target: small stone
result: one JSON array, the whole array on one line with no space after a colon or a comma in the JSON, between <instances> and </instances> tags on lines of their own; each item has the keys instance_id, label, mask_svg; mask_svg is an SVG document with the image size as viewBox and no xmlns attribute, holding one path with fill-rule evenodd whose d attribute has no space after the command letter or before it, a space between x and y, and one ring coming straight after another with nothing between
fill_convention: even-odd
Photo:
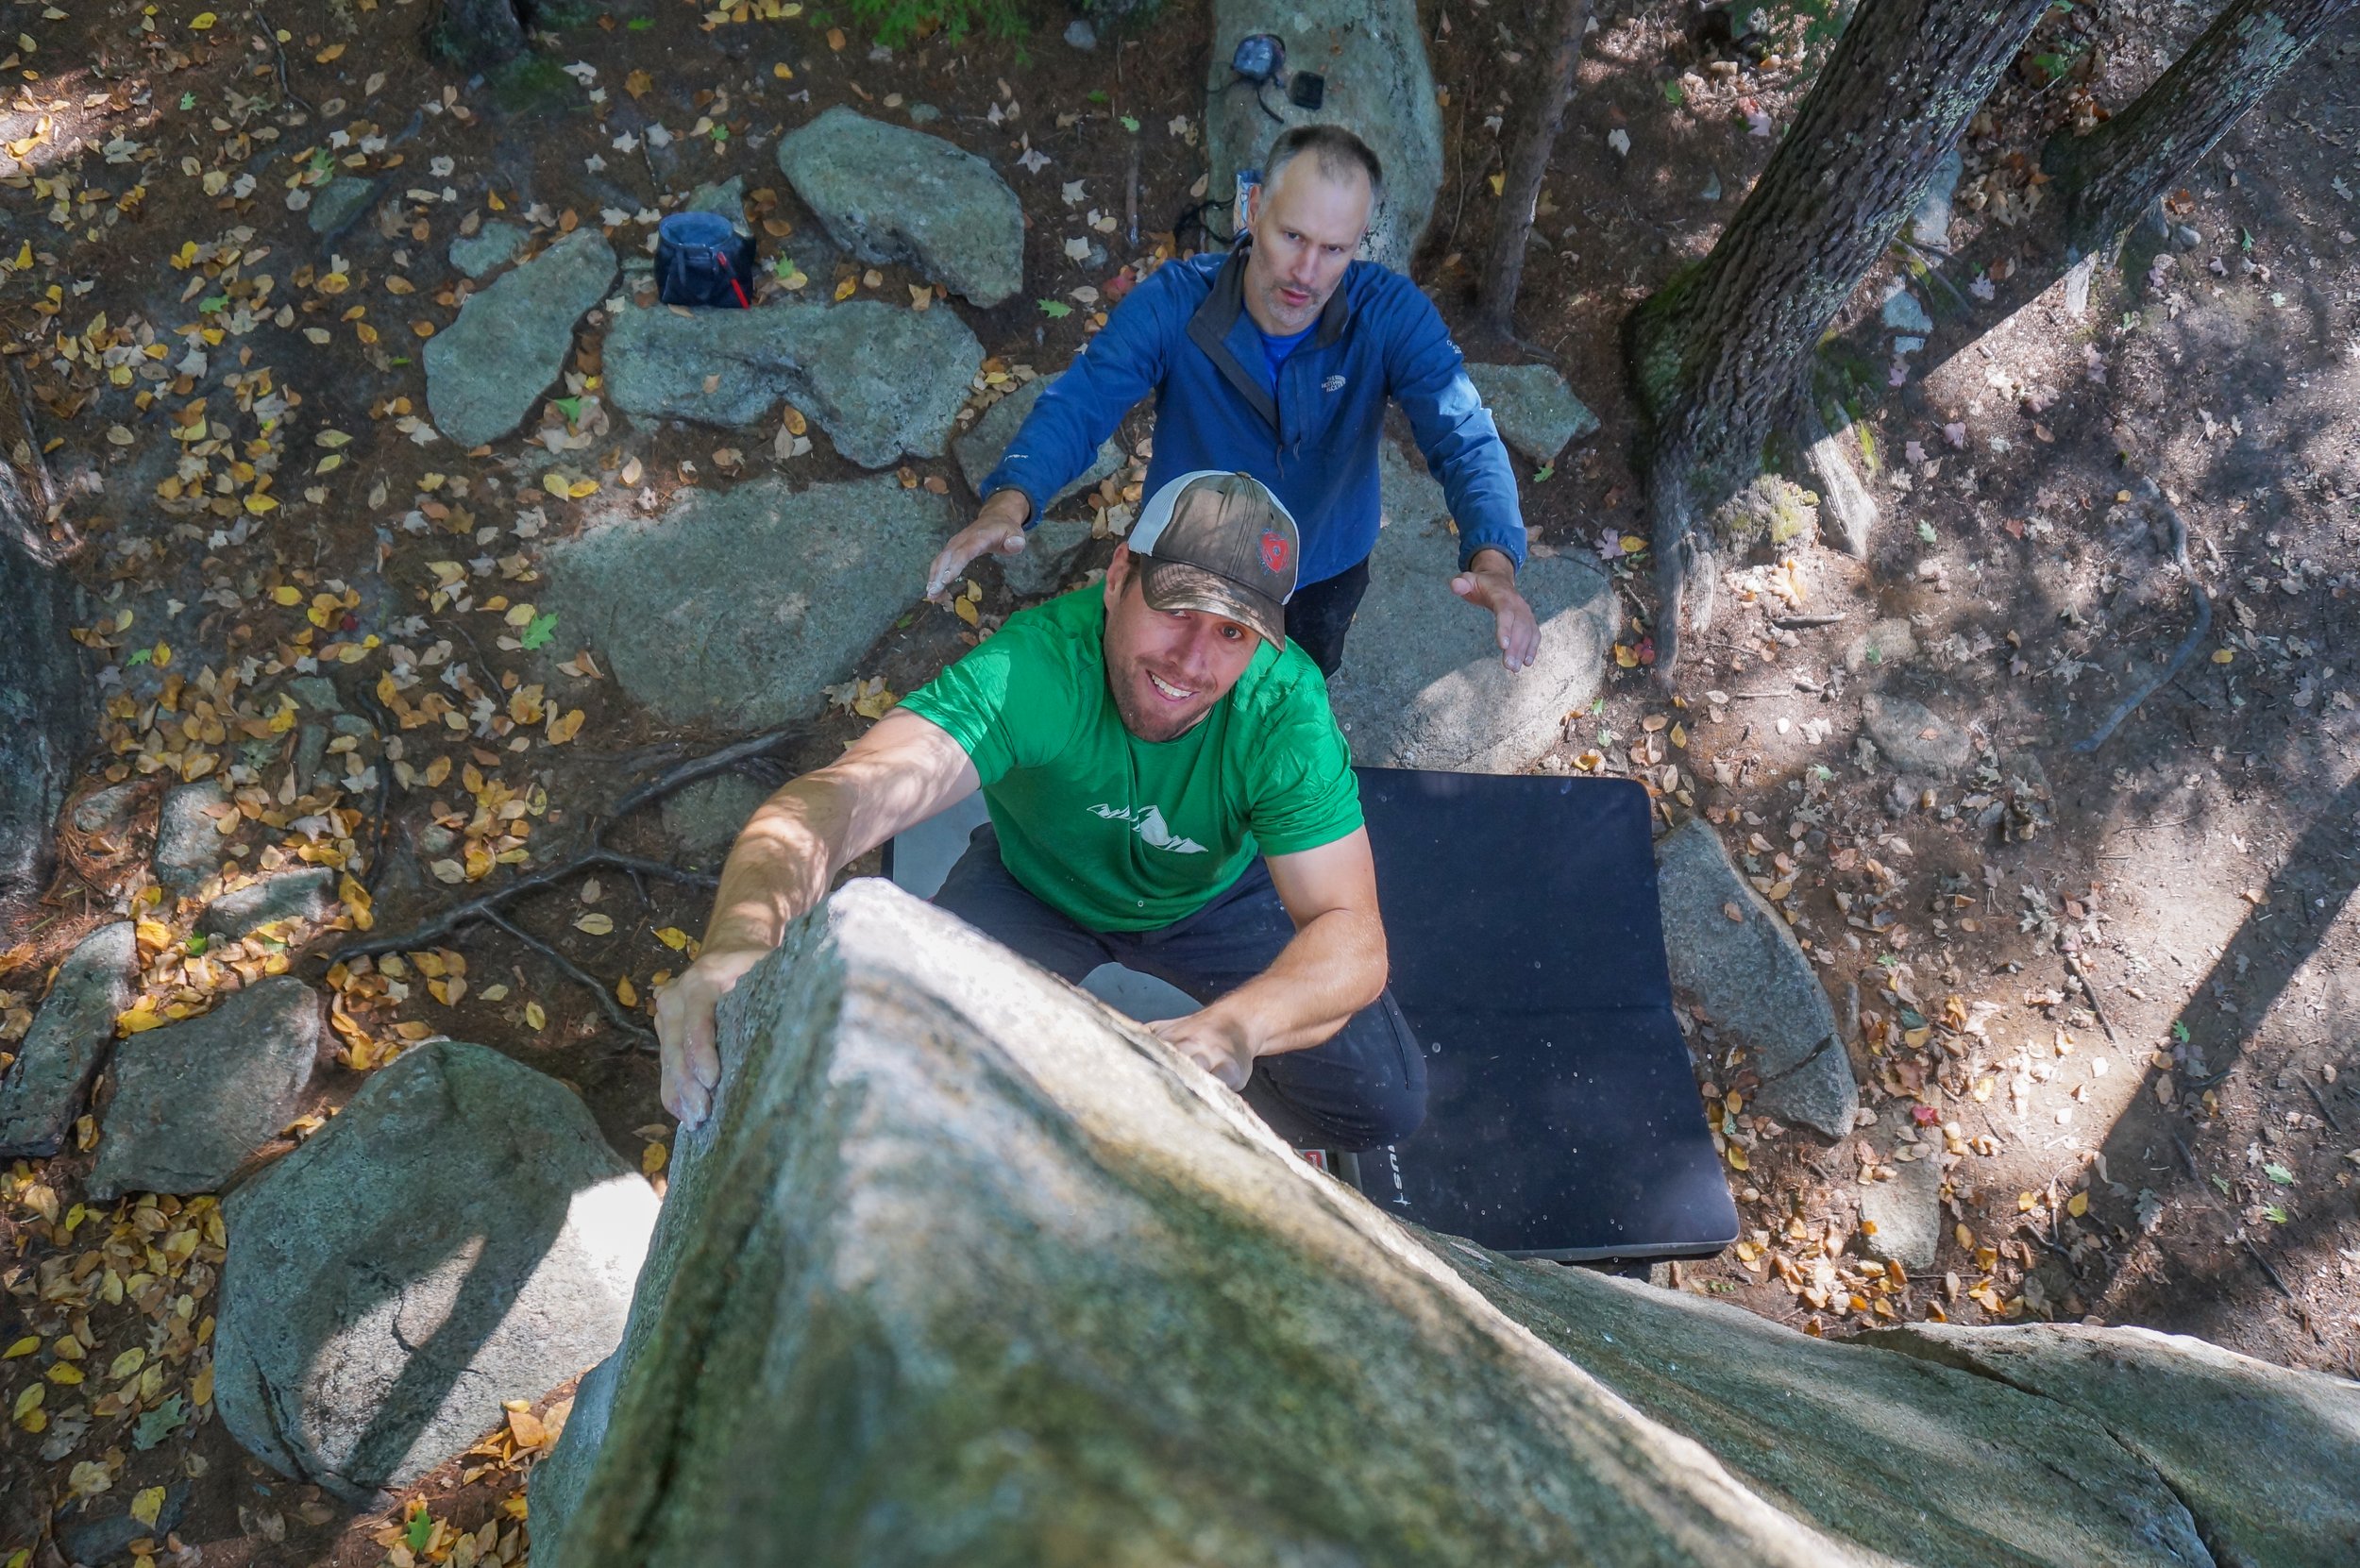
<instances>
[{"instance_id":1,"label":"small stone","mask_svg":"<svg viewBox=\"0 0 2360 1568\"><path fill-rule=\"evenodd\" d=\"M60 1523L57 1539L59 1547L71 1561L95 1568L127 1553L133 1543L147 1537L160 1541L176 1529L183 1517L194 1487L188 1479L172 1481L152 1524L140 1521L125 1506L101 1510L101 1504L122 1497L125 1489L118 1487L111 1496L89 1499L84 1506L86 1516L72 1524Z\"/></svg>"},{"instance_id":2,"label":"small stone","mask_svg":"<svg viewBox=\"0 0 2360 1568\"><path fill-rule=\"evenodd\" d=\"M1963 156L1955 146L1937 163L1925 195L1911 223L1911 238L1915 244L1930 249L1947 252L1953 211L1954 194L1963 173Z\"/></svg>"},{"instance_id":3,"label":"small stone","mask_svg":"<svg viewBox=\"0 0 2360 1568\"><path fill-rule=\"evenodd\" d=\"M299 726L293 763L293 769L300 786L309 786L322 771L329 736L325 726L308 723Z\"/></svg>"},{"instance_id":4,"label":"small stone","mask_svg":"<svg viewBox=\"0 0 2360 1568\"><path fill-rule=\"evenodd\" d=\"M1560 374L1541 364L1508 365L1468 363L1465 371L1484 400L1503 439L1509 447L1538 464L1553 461L1568 443L1599 429L1599 418L1575 396Z\"/></svg>"},{"instance_id":5,"label":"small stone","mask_svg":"<svg viewBox=\"0 0 2360 1568\"><path fill-rule=\"evenodd\" d=\"M928 103L912 103L907 110L908 116L914 125L926 125L939 122L943 116L941 109Z\"/></svg>"},{"instance_id":6,"label":"small stone","mask_svg":"<svg viewBox=\"0 0 2360 1568\"><path fill-rule=\"evenodd\" d=\"M1931 1155L1896 1164L1892 1180L1863 1183L1860 1189L1860 1217L1876 1227L1864 1237L1864 1244L1871 1257L1899 1262L1906 1271L1924 1273L1935 1265L1943 1221L1940 1200L1942 1174L1940 1159Z\"/></svg>"},{"instance_id":7,"label":"small stone","mask_svg":"<svg viewBox=\"0 0 2360 1568\"><path fill-rule=\"evenodd\" d=\"M287 683L287 691L306 711L326 715L341 714L346 710L333 683L325 676L295 676Z\"/></svg>"},{"instance_id":8,"label":"small stone","mask_svg":"<svg viewBox=\"0 0 2360 1568\"><path fill-rule=\"evenodd\" d=\"M724 181L700 184L691 194L684 210L721 215L743 230L745 227L746 178L742 174Z\"/></svg>"},{"instance_id":9,"label":"small stone","mask_svg":"<svg viewBox=\"0 0 2360 1568\"><path fill-rule=\"evenodd\" d=\"M1067 44L1080 51L1091 51L1096 48L1098 41L1096 30L1087 19L1077 17L1069 24L1062 36Z\"/></svg>"},{"instance_id":10,"label":"small stone","mask_svg":"<svg viewBox=\"0 0 2360 1568\"><path fill-rule=\"evenodd\" d=\"M1707 182L1698 193L1698 199L1707 203L1716 203L1722 198L1724 192L1722 181L1716 170L1710 172Z\"/></svg>"},{"instance_id":11,"label":"small stone","mask_svg":"<svg viewBox=\"0 0 2360 1568\"><path fill-rule=\"evenodd\" d=\"M479 279L511 262L529 239L529 231L520 226L496 219L485 223L476 235L454 238L447 250L452 265L470 279Z\"/></svg>"},{"instance_id":12,"label":"small stone","mask_svg":"<svg viewBox=\"0 0 2360 1568\"><path fill-rule=\"evenodd\" d=\"M186 896L218 872L223 859L223 838L216 827L216 814L229 802L220 782L209 779L172 787L163 798L152 864L153 874L167 892L177 897Z\"/></svg>"},{"instance_id":13,"label":"small stone","mask_svg":"<svg viewBox=\"0 0 2360 1568\"><path fill-rule=\"evenodd\" d=\"M2172 230L2171 238L2176 247L2183 251L2192 251L2201 246L2205 240L2201 231L2189 225L2178 225Z\"/></svg>"},{"instance_id":14,"label":"small stone","mask_svg":"<svg viewBox=\"0 0 2360 1568\"><path fill-rule=\"evenodd\" d=\"M315 191L306 215L312 232L324 239L333 239L344 232L374 205L381 186L374 179L339 175Z\"/></svg>"},{"instance_id":15,"label":"small stone","mask_svg":"<svg viewBox=\"0 0 2360 1568\"><path fill-rule=\"evenodd\" d=\"M1886 327L1895 330L1922 336L1930 333L1934 324L1926 310L1903 283L1896 279L1890 286L1882 305L1881 319Z\"/></svg>"},{"instance_id":16,"label":"small stone","mask_svg":"<svg viewBox=\"0 0 2360 1568\"><path fill-rule=\"evenodd\" d=\"M283 872L223 896L211 902L198 919L198 931L209 936L237 938L272 922L294 919L316 926L333 918L339 906L336 897L336 871L322 866Z\"/></svg>"},{"instance_id":17,"label":"small stone","mask_svg":"<svg viewBox=\"0 0 2360 1568\"><path fill-rule=\"evenodd\" d=\"M1906 698L1872 693L1863 702L1866 732L1888 761L1901 773L1924 775L1941 781L1957 781L1973 764L1976 750L1971 736L1918 701Z\"/></svg>"},{"instance_id":18,"label":"small stone","mask_svg":"<svg viewBox=\"0 0 2360 1568\"><path fill-rule=\"evenodd\" d=\"M133 923L126 921L102 927L84 937L63 962L0 1085L0 1158L50 1156L60 1149L90 1084L114 1037L116 1016L130 1004L137 957Z\"/></svg>"},{"instance_id":19,"label":"small stone","mask_svg":"<svg viewBox=\"0 0 2360 1568\"><path fill-rule=\"evenodd\" d=\"M103 1114L99 1157L87 1184L90 1196L107 1202L132 1190L184 1194L216 1191L250 1156L288 1125L316 1066L322 1025L321 1003L305 983L285 974L261 980L226 999L207 1015L130 1036L115 1052L115 1094Z\"/></svg>"},{"instance_id":20,"label":"small stone","mask_svg":"<svg viewBox=\"0 0 2360 1568\"><path fill-rule=\"evenodd\" d=\"M136 808L142 786L138 781L127 781L93 792L75 806L73 818L75 827L84 835L116 836L127 830L131 817Z\"/></svg>"}]
</instances>

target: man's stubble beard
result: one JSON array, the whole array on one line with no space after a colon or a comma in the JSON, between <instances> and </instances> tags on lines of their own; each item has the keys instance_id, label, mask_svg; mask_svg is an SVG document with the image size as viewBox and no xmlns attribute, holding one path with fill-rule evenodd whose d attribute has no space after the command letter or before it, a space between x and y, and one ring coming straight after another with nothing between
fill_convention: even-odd
<instances>
[{"instance_id":1,"label":"man's stubble beard","mask_svg":"<svg viewBox=\"0 0 2360 1568\"><path fill-rule=\"evenodd\" d=\"M1209 715L1212 704L1207 704L1187 717L1184 722L1172 726L1172 716L1167 711L1139 712L1136 706L1137 697L1118 676L1111 664L1105 671L1108 693L1118 710L1118 717L1128 733L1144 742L1155 744L1178 739ZM1151 723L1165 725L1160 733Z\"/></svg>"}]
</instances>

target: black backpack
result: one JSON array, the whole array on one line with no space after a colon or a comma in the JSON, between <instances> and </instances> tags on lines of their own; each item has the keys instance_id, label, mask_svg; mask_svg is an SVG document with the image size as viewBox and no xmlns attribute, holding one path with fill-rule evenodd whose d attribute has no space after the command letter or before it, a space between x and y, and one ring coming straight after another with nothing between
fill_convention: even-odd
<instances>
[{"instance_id":1,"label":"black backpack","mask_svg":"<svg viewBox=\"0 0 2360 1568\"><path fill-rule=\"evenodd\" d=\"M753 241L722 214L706 211L689 211L668 215L659 224L656 272L660 302L668 305L718 308L750 308L755 256Z\"/></svg>"}]
</instances>

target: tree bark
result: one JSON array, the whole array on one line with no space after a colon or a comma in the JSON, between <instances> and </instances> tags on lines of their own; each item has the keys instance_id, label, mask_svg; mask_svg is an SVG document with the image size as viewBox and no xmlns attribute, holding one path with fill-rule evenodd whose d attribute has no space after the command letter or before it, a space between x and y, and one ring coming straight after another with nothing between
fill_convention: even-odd
<instances>
[{"instance_id":1,"label":"tree bark","mask_svg":"<svg viewBox=\"0 0 2360 1568\"><path fill-rule=\"evenodd\" d=\"M2352 9L2355 0L2233 0L2200 39L2126 110L2085 137L2054 139L2044 153L2044 167L2071 190L2065 216L2066 265L2086 255L2111 253L2128 229L2220 140L2279 80L2326 27Z\"/></svg>"},{"instance_id":2,"label":"tree bark","mask_svg":"<svg viewBox=\"0 0 2360 1568\"><path fill-rule=\"evenodd\" d=\"M2170 69L2114 118L2087 136L2057 135L2043 149L2047 198L2029 222L2013 228L1995 222L1934 267L1936 325L1914 366L1921 379L1987 330L2038 298L2077 265L2116 253L2125 236L2285 74L2330 25L2352 11L2356 0L2234 0ZM1880 362L1885 329L1871 316L1829 349L1863 364ZM1962 302L1977 285L1981 302L1971 311L1938 309L1942 302ZM2004 261L2005 277L1992 276Z\"/></svg>"},{"instance_id":3,"label":"tree bark","mask_svg":"<svg viewBox=\"0 0 2360 1568\"><path fill-rule=\"evenodd\" d=\"M444 0L441 16L430 36L436 50L469 69L481 69L508 59L523 50L525 43L523 8L514 0Z\"/></svg>"},{"instance_id":4,"label":"tree bark","mask_svg":"<svg viewBox=\"0 0 2360 1568\"><path fill-rule=\"evenodd\" d=\"M1555 11L1556 33L1545 74L1532 102L1532 117L1522 128L1508 163L1478 298L1477 327L1481 332L1501 339L1513 339L1513 311L1542 184L1574 92L1576 68L1592 11L1592 0L1559 0Z\"/></svg>"},{"instance_id":5,"label":"tree bark","mask_svg":"<svg viewBox=\"0 0 2360 1568\"><path fill-rule=\"evenodd\" d=\"M1783 422L1817 344L1900 224L1920 203L1933 173L2051 0L1863 0L1791 128L1713 252L1644 303L1626 323L1626 356L1646 428L1643 443L1661 596L1656 631L1659 681L1668 680L1677 662L1681 622L1693 588L1699 631L1710 622L1713 542L1696 522L1758 471L1762 442Z\"/></svg>"}]
</instances>

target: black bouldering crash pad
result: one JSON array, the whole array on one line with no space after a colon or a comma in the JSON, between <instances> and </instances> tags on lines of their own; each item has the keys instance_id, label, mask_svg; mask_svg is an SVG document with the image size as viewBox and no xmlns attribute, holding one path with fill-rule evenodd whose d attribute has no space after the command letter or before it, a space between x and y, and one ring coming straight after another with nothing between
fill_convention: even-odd
<instances>
[{"instance_id":1,"label":"black bouldering crash pad","mask_svg":"<svg viewBox=\"0 0 2360 1568\"><path fill-rule=\"evenodd\" d=\"M1358 770L1390 945L1392 992L1426 1051L1430 1096L1425 1124L1404 1143L1331 1162L1338 1173L1400 1218L1514 1255L1570 1261L1710 1256L1735 1239L1738 1222L1675 1017L1659 911L1648 795L1633 781L1463 774L1365 767ZM885 874L910 891L930 897L984 815L977 796L888 846ZM1087 982L1093 992L1141 1018L1171 1016L1194 1004L1155 981L1107 966Z\"/></svg>"}]
</instances>

